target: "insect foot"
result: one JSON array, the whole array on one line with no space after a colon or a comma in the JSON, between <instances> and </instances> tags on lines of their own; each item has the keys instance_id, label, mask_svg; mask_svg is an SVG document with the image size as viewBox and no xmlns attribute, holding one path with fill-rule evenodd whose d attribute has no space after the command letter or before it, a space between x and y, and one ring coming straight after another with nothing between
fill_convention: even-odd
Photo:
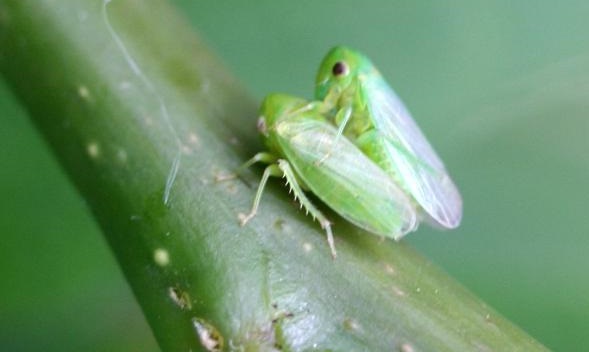
<instances>
[{"instance_id":1,"label":"insect foot","mask_svg":"<svg viewBox=\"0 0 589 352\"><path fill-rule=\"evenodd\" d=\"M248 214L239 213L238 216L240 222L240 226L244 226L257 214L254 212L252 212Z\"/></svg>"}]
</instances>

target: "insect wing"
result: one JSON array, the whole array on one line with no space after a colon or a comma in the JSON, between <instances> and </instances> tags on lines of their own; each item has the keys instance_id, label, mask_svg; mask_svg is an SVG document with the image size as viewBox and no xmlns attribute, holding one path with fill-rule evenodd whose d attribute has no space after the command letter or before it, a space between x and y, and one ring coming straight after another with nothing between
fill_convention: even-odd
<instances>
[{"instance_id":1,"label":"insect wing","mask_svg":"<svg viewBox=\"0 0 589 352\"><path fill-rule=\"evenodd\" d=\"M282 123L278 128L279 142L286 156L306 186L337 213L358 226L377 234L397 239L418 227L416 213L410 200L385 172L364 155L359 149L345 138L336 139L337 131L333 125L322 120L303 118ZM337 139L337 145L332 145ZM328 158L323 157L329 153Z\"/></svg>"},{"instance_id":2,"label":"insect wing","mask_svg":"<svg viewBox=\"0 0 589 352\"><path fill-rule=\"evenodd\" d=\"M462 200L457 188L449 176L442 162L417 125L404 105L392 89L382 78L378 77L374 79L363 79L361 83L369 112L377 131L386 139L386 150L394 166L394 170L411 194L434 222L446 228L454 228L459 225L462 215Z\"/></svg>"}]
</instances>

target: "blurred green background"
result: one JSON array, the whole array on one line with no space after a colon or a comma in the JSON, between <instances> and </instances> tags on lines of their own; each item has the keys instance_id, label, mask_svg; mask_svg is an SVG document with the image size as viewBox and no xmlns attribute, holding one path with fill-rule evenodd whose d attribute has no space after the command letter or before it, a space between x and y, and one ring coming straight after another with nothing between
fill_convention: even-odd
<instances>
[{"instance_id":1,"label":"blurred green background","mask_svg":"<svg viewBox=\"0 0 589 352\"><path fill-rule=\"evenodd\" d=\"M322 57L331 46L344 43L369 55L405 102L443 159L464 196L465 209L463 225L456 231L440 232L423 227L407 240L491 305L554 351L578 351L589 344L589 217L587 209L589 187L589 3L585 1L448 1L429 4L407 1L322 2L314 1L198 2L190 0L176 0L175 4L258 100L271 91L282 91L311 98L315 72ZM159 350L106 244L86 208L4 82L0 81L0 259L0 349L8 351L44 350L77 351L154 351Z\"/></svg>"}]
</instances>

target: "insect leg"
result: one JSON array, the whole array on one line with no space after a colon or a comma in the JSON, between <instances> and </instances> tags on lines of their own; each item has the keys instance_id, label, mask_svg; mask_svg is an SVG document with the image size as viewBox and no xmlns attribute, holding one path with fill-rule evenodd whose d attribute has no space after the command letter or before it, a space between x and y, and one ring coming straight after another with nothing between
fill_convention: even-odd
<instances>
[{"instance_id":1,"label":"insect leg","mask_svg":"<svg viewBox=\"0 0 589 352\"><path fill-rule=\"evenodd\" d=\"M253 157L247 161L236 170L236 173L239 174L243 172L243 170L244 170L250 167L254 164L258 162L262 162L267 164L271 164L276 162L278 159L276 156L270 153L266 152L260 152L256 154Z\"/></svg>"},{"instance_id":2,"label":"insect leg","mask_svg":"<svg viewBox=\"0 0 589 352\"><path fill-rule=\"evenodd\" d=\"M322 102L323 103L320 107L320 113L323 114L327 114L332 110L336 108L340 99L342 93L340 88L336 86L334 86L329 90L327 94L324 98Z\"/></svg>"},{"instance_id":3,"label":"insect leg","mask_svg":"<svg viewBox=\"0 0 589 352\"><path fill-rule=\"evenodd\" d=\"M220 182L229 180L237 178L245 170L250 167L254 164L258 162L262 162L268 164L276 163L277 157L270 153L264 152L259 152L235 170L235 172L227 175L219 175L215 176L215 181Z\"/></svg>"},{"instance_id":4,"label":"insect leg","mask_svg":"<svg viewBox=\"0 0 589 352\"><path fill-rule=\"evenodd\" d=\"M250 213L246 215L240 214L240 222L241 226L243 226L256 215L257 211L261 198L264 189L268 179L271 176L279 177L283 176L283 172L277 164L273 164L266 167L256 193L252 207ZM255 156L262 154L266 153L260 153ZM252 161L255 157L249 160ZM252 164L257 161L255 161L250 164Z\"/></svg>"},{"instance_id":5,"label":"insect leg","mask_svg":"<svg viewBox=\"0 0 589 352\"><path fill-rule=\"evenodd\" d=\"M318 166L322 164L331 154L337 143L343 134L343 132L352 115L352 109L351 105L346 107L339 110L336 114L334 121L338 121L341 120L341 123L339 124L337 133L329 150L321 159L315 162L315 165Z\"/></svg>"},{"instance_id":6,"label":"insect leg","mask_svg":"<svg viewBox=\"0 0 589 352\"><path fill-rule=\"evenodd\" d=\"M300 203L309 214L310 212L313 218L318 220L322 228L326 231L328 243L331 251L332 257L336 259L336 253L333 236L331 229L331 223L310 201L305 195L298 183L295 174L287 160L279 159L277 164L284 175L291 190L294 194L295 200L298 199Z\"/></svg>"}]
</instances>

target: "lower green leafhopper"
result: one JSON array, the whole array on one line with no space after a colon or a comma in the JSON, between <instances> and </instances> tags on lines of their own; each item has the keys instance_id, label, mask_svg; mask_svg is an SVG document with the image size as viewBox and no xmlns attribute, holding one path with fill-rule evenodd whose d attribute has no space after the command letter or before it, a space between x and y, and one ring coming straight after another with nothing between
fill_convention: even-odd
<instances>
[{"instance_id":1,"label":"lower green leafhopper","mask_svg":"<svg viewBox=\"0 0 589 352\"><path fill-rule=\"evenodd\" d=\"M243 166L247 167L259 161L269 164L264 172L250 213L241 218L242 226L255 216L265 184L270 176L283 177L298 201L321 225L326 232L328 241L333 257L336 255L330 221L310 202L302 190L309 190L340 215L356 225L375 234L398 239L407 233L416 229L418 224L417 212L413 203L400 187L380 168L346 138L338 138L338 129L320 113L322 104L316 102L310 103L302 99L282 94L271 94L263 101L257 126L269 151L258 153ZM323 157L329 153L329 158Z\"/></svg>"}]
</instances>

